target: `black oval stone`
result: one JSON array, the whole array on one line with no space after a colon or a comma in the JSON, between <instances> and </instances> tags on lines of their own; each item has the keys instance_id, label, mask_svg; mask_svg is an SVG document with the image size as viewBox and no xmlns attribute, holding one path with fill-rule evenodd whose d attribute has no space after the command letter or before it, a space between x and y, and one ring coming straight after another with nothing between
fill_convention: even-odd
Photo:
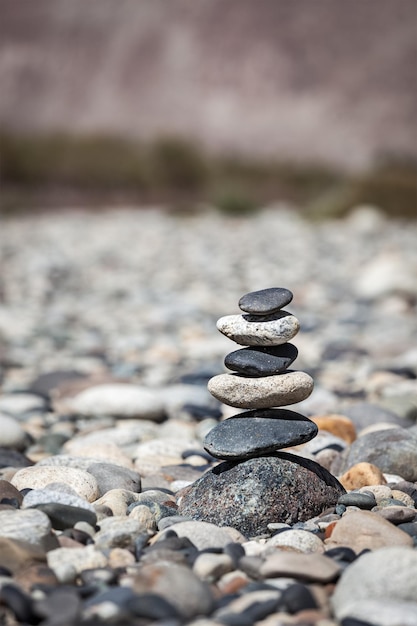
<instances>
[{"instance_id":1,"label":"black oval stone","mask_svg":"<svg viewBox=\"0 0 417 626\"><path fill-rule=\"evenodd\" d=\"M292 614L296 613L302 610L314 609L318 609L317 603L312 593L308 587L300 583L294 583L285 589L282 594L280 601L280 606L282 605L285 610Z\"/></svg>"},{"instance_id":2,"label":"black oval stone","mask_svg":"<svg viewBox=\"0 0 417 626\"><path fill-rule=\"evenodd\" d=\"M223 459L245 459L269 453L281 448L306 442L315 437L318 431L316 424L304 416L292 411L284 409L269 409L265 410L254 410L245 412L229 418L215 426L206 436L204 442L204 448L213 456Z\"/></svg>"},{"instance_id":3,"label":"black oval stone","mask_svg":"<svg viewBox=\"0 0 417 626\"><path fill-rule=\"evenodd\" d=\"M62 530L73 527L77 522L82 521L86 522L94 527L97 522L97 518L96 514L88 509L59 503L50 502L48 503L42 503L30 508L35 508L44 512L49 518L54 529L58 530Z\"/></svg>"},{"instance_id":4,"label":"black oval stone","mask_svg":"<svg viewBox=\"0 0 417 626\"><path fill-rule=\"evenodd\" d=\"M263 315L272 313L282 308L291 302L293 298L292 292L285 288L268 288L266 289L260 290L248 293L241 297L239 301L239 305L240 309L253 315Z\"/></svg>"},{"instance_id":5,"label":"black oval stone","mask_svg":"<svg viewBox=\"0 0 417 626\"><path fill-rule=\"evenodd\" d=\"M374 494L369 493L369 494L351 491L351 492L342 495L338 500L338 504L342 504L345 506L355 506L361 509L369 510L377 505Z\"/></svg>"},{"instance_id":6,"label":"black oval stone","mask_svg":"<svg viewBox=\"0 0 417 626\"><path fill-rule=\"evenodd\" d=\"M225 358L224 363L227 368L247 376L253 376L260 377L274 375L286 370L293 362L297 358L298 352L297 347L290 343L285 343L278 346L264 347L260 346L252 347L246 347L229 353Z\"/></svg>"}]
</instances>

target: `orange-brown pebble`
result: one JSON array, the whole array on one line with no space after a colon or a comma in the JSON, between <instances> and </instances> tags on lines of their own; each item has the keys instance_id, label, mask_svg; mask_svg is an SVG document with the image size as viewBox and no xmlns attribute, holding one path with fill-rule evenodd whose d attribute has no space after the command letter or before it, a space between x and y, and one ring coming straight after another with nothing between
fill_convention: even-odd
<instances>
[{"instance_id":1,"label":"orange-brown pebble","mask_svg":"<svg viewBox=\"0 0 417 626\"><path fill-rule=\"evenodd\" d=\"M356 439L356 430L352 420L345 416L337 414L330 414L326 415L313 416L310 419L318 426L319 430L324 430L342 439L350 444Z\"/></svg>"},{"instance_id":2,"label":"orange-brown pebble","mask_svg":"<svg viewBox=\"0 0 417 626\"><path fill-rule=\"evenodd\" d=\"M382 485L387 483L381 470L375 465L365 462L361 462L350 467L348 471L338 478L339 481L347 491L371 485Z\"/></svg>"},{"instance_id":3,"label":"orange-brown pebble","mask_svg":"<svg viewBox=\"0 0 417 626\"><path fill-rule=\"evenodd\" d=\"M221 580L217 583L217 587L220 591L222 595L232 594L237 592L244 587L247 586L250 581L247 576L242 573L233 572L233 576L229 577L225 580Z\"/></svg>"},{"instance_id":4,"label":"orange-brown pebble","mask_svg":"<svg viewBox=\"0 0 417 626\"><path fill-rule=\"evenodd\" d=\"M331 535L334 529L337 522L335 521L333 522L332 522L326 527L325 532L325 539L329 538Z\"/></svg>"}]
</instances>

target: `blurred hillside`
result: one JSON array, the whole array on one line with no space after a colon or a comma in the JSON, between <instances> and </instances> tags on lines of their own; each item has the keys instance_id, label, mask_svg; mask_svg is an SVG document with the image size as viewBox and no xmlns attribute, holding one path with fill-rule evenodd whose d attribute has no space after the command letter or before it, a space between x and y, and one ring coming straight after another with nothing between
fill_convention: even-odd
<instances>
[{"instance_id":1,"label":"blurred hillside","mask_svg":"<svg viewBox=\"0 0 417 626\"><path fill-rule=\"evenodd\" d=\"M417 216L417 5L415 0L313 0L69 0L0 0L0 209L78 204L164 203L189 209L205 202L236 214L276 200L287 200L319 217L344 214L357 204L376 204L391 215Z\"/></svg>"},{"instance_id":2,"label":"blurred hillside","mask_svg":"<svg viewBox=\"0 0 417 626\"><path fill-rule=\"evenodd\" d=\"M413 0L351 0L342 3L331 0L197 0L92 0L0 0L0 128L22 132L61 130L80 133L107 133L148 140L160 135L181 136L198 141L205 149L298 161L318 161L358 171L385 155L417 156L416 117L417 3Z\"/></svg>"}]
</instances>

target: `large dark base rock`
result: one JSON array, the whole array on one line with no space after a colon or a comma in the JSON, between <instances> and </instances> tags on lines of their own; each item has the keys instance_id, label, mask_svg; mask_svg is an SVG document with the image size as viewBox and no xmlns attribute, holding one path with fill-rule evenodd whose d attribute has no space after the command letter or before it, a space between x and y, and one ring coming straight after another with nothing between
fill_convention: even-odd
<instances>
[{"instance_id":1,"label":"large dark base rock","mask_svg":"<svg viewBox=\"0 0 417 626\"><path fill-rule=\"evenodd\" d=\"M223 462L205 474L194 483L182 491L179 500L179 514L192 517L197 520L211 522L219 526L230 526L236 528L247 537L253 537L267 532L267 525L272 522L294 523L298 521L305 521L334 505L341 494L346 492L337 479L321 466L310 460L283 452L277 452L266 456L249 459L241 462Z\"/></svg>"}]
</instances>

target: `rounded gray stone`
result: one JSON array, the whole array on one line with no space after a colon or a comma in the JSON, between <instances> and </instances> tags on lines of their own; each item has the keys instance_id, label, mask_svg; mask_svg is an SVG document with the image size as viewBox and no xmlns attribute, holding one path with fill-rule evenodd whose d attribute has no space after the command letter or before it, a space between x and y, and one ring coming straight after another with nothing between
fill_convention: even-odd
<instances>
[{"instance_id":1,"label":"rounded gray stone","mask_svg":"<svg viewBox=\"0 0 417 626\"><path fill-rule=\"evenodd\" d=\"M232 526L248 537L254 536L268 532L268 524L276 522L294 523L298 521L305 521L319 514L328 507L335 505L340 495L346 492L336 478L315 462L283 452L277 452L267 456L254 458L239 462L225 461L206 473L199 479L180 493L178 500L178 513L198 520L210 522L219 526Z\"/></svg>"},{"instance_id":2,"label":"rounded gray stone","mask_svg":"<svg viewBox=\"0 0 417 626\"><path fill-rule=\"evenodd\" d=\"M227 368L247 376L268 376L280 373L288 368L293 362L297 358L298 352L297 348L291 343L285 343L279 346L263 347L250 347L239 349L228 354L225 358L224 363Z\"/></svg>"},{"instance_id":3,"label":"rounded gray stone","mask_svg":"<svg viewBox=\"0 0 417 626\"><path fill-rule=\"evenodd\" d=\"M141 477L139 473L133 470L110 463L102 463L99 462L90 464L87 469L88 473L94 476L98 485L100 496L113 489L125 489L134 492L140 492L141 488Z\"/></svg>"},{"instance_id":4,"label":"rounded gray stone","mask_svg":"<svg viewBox=\"0 0 417 626\"><path fill-rule=\"evenodd\" d=\"M23 509L34 507L39 505L52 503L57 504L62 504L67 506L84 508L94 513L94 509L93 505L86 501L85 498L80 497L75 491L66 485L57 483L58 484L53 484L53 483L43 488L30 490L24 497L22 505Z\"/></svg>"},{"instance_id":5,"label":"rounded gray stone","mask_svg":"<svg viewBox=\"0 0 417 626\"><path fill-rule=\"evenodd\" d=\"M223 334L236 343L247 346L271 346L283 344L290 340L298 333L300 326L298 319L286 311L280 311L276 313L268 316L234 315L229 315L219 318L217 322L217 329Z\"/></svg>"},{"instance_id":6,"label":"rounded gray stone","mask_svg":"<svg viewBox=\"0 0 417 626\"><path fill-rule=\"evenodd\" d=\"M120 418L132 418L153 420L158 422L165 418L164 406L156 391L141 386L124 383L113 383L93 386L81 392L71 400L71 410L80 415L87 416L92 416L109 415Z\"/></svg>"},{"instance_id":7,"label":"rounded gray stone","mask_svg":"<svg viewBox=\"0 0 417 626\"><path fill-rule=\"evenodd\" d=\"M236 374L222 374L212 377L208 383L208 389L213 396L225 404L239 408L262 409L289 405L300 402L310 396L314 385L313 379L305 372L292 371L281 374L259 378L246 377Z\"/></svg>"},{"instance_id":8,"label":"rounded gray stone","mask_svg":"<svg viewBox=\"0 0 417 626\"><path fill-rule=\"evenodd\" d=\"M11 448L20 451L24 450L28 444L29 438L27 434L23 429L17 419L11 416L1 413L0 414L0 448Z\"/></svg>"},{"instance_id":9,"label":"rounded gray stone","mask_svg":"<svg viewBox=\"0 0 417 626\"><path fill-rule=\"evenodd\" d=\"M343 414L352 420L358 432L376 423L386 423L395 424L402 427L407 427L412 425L413 421L403 419L396 413L380 405L369 402L360 402L344 407Z\"/></svg>"},{"instance_id":10,"label":"rounded gray stone","mask_svg":"<svg viewBox=\"0 0 417 626\"><path fill-rule=\"evenodd\" d=\"M417 481L417 435L402 428L392 428L366 434L355 440L343 454L342 466L340 473L344 472L354 465L361 462L367 462L377 466L383 473L396 474L411 482Z\"/></svg>"},{"instance_id":11,"label":"rounded gray stone","mask_svg":"<svg viewBox=\"0 0 417 626\"><path fill-rule=\"evenodd\" d=\"M204 448L213 456L223 459L243 459L261 455L283 448L303 443L315 437L318 431L316 424L307 418L295 412L283 409L271 409L249 411L229 418L220 423L209 432L204 441Z\"/></svg>"},{"instance_id":12,"label":"rounded gray stone","mask_svg":"<svg viewBox=\"0 0 417 626\"><path fill-rule=\"evenodd\" d=\"M255 315L263 315L271 313L281 309L292 301L293 295L291 291L285 288L268 288L247 293L239 299L239 308L248 313Z\"/></svg>"},{"instance_id":13,"label":"rounded gray stone","mask_svg":"<svg viewBox=\"0 0 417 626\"><path fill-rule=\"evenodd\" d=\"M15 510L0 510L0 537L5 537L25 542L45 548L55 547L56 540L51 536L51 522L46 514L35 509Z\"/></svg>"},{"instance_id":14,"label":"rounded gray stone","mask_svg":"<svg viewBox=\"0 0 417 626\"><path fill-rule=\"evenodd\" d=\"M336 616L339 620L351 615L360 618L356 608L358 604L369 599L384 601L388 600L415 603L417 618L417 551L407 547L397 546L383 547L364 554L347 568L342 575L337 585L331 601Z\"/></svg>"},{"instance_id":15,"label":"rounded gray stone","mask_svg":"<svg viewBox=\"0 0 417 626\"><path fill-rule=\"evenodd\" d=\"M208 614L212 611L214 603L210 587L207 583L199 579L188 567L166 561L153 564L144 564L136 573L133 578L132 587L135 592L140 595L148 592L152 592L161 596L175 607L184 620L189 620L194 617Z\"/></svg>"}]
</instances>

